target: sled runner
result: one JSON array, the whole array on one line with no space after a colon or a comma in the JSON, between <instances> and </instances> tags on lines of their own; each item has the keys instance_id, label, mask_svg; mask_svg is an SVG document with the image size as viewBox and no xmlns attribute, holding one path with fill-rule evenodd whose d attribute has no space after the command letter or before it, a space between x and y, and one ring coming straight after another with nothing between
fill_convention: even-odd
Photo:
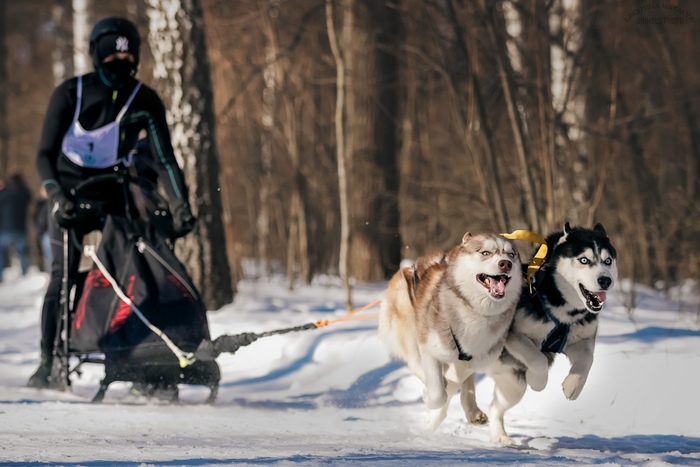
<instances>
[{"instance_id":1,"label":"sled runner","mask_svg":"<svg viewBox=\"0 0 700 467\"><path fill-rule=\"evenodd\" d=\"M130 190L138 185L138 179L125 173L112 175L94 177L75 189L76 206L84 207L80 200L82 190L109 177L124 188L126 216L102 216L103 224L99 246L86 244L82 251L94 262L89 270L70 278L65 261L59 330L55 344L55 357L51 380L54 388L64 389L71 385L71 375L81 373L81 366L86 363L104 364L105 375L92 402L101 402L111 382L130 381L147 395L162 393L177 401L178 384L204 385L210 388L209 403L215 402L221 373L215 360L198 361L193 354L202 342L211 342L205 306L184 267L175 256L167 228L169 216L166 205L154 189L150 191L150 222L138 215ZM64 230L64 245L77 243L76 231ZM100 214L92 205L90 215Z\"/></svg>"}]
</instances>

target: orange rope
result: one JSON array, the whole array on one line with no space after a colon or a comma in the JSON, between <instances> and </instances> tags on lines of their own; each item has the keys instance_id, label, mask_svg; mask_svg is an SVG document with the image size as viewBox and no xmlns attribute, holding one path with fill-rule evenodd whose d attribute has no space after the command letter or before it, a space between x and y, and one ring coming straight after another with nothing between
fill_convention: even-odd
<instances>
[{"instance_id":1,"label":"orange rope","mask_svg":"<svg viewBox=\"0 0 700 467\"><path fill-rule=\"evenodd\" d=\"M317 328L323 327L337 322L358 320L375 319L377 318L377 315L365 316L358 317L354 315L365 310L373 307L377 305L382 301L380 299L366 305L353 310L346 315L342 317L332 320L318 320L314 323Z\"/></svg>"}]
</instances>

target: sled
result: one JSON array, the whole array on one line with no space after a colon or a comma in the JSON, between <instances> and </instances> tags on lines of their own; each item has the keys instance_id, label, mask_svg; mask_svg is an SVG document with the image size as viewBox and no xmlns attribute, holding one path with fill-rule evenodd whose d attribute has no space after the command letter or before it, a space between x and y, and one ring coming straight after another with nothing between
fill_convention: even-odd
<instances>
[{"instance_id":1,"label":"sled","mask_svg":"<svg viewBox=\"0 0 700 467\"><path fill-rule=\"evenodd\" d=\"M69 277L68 262L64 261L58 330L55 343L51 383L53 389L70 390L72 375L80 376L82 364L93 363L104 365L104 377L92 401L101 403L111 383L118 381L130 382L147 396L165 394L170 401L177 401L179 384L207 386L210 390L207 403L215 402L221 374L216 360L197 360L194 355L200 344L211 340L205 307L197 290L184 267L174 254L167 205L155 189L149 189L148 221L138 210L131 190L138 192L144 181L125 172L92 177L73 190L79 215L95 215L100 209L79 201L83 192L98 183L112 181L124 190L125 216L102 215L99 221L101 237L99 244L78 244L76 230L64 229L64 258L71 250L66 246L72 241L92 262L87 271L82 271L75 277ZM91 225L86 217L80 225Z\"/></svg>"}]
</instances>

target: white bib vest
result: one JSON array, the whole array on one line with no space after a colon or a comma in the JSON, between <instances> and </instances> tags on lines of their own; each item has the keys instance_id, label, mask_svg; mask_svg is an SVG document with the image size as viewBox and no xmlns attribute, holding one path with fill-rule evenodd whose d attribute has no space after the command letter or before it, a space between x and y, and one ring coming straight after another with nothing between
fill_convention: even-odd
<instances>
[{"instance_id":1,"label":"white bib vest","mask_svg":"<svg viewBox=\"0 0 700 467\"><path fill-rule=\"evenodd\" d=\"M128 99L114 121L94 130L87 131L79 124L79 118L82 100L82 76L78 76L78 80L76 108L72 124L64 136L62 144L62 151L69 160L80 167L93 168L107 168L122 162L127 166L131 164L130 154L123 158L118 157L119 134L119 123L139 90L142 83L139 81Z\"/></svg>"}]
</instances>

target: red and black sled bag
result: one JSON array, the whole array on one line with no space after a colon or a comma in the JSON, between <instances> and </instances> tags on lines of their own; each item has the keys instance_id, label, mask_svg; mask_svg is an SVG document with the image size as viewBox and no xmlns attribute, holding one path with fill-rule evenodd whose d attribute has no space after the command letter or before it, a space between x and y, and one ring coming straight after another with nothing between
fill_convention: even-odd
<instances>
[{"instance_id":1,"label":"red and black sled bag","mask_svg":"<svg viewBox=\"0 0 700 467\"><path fill-rule=\"evenodd\" d=\"M167 242L152 225L142 220L129 220L123 217L107 216L97 254L107 274L114 279L122 291L153 326L159 329L184 352L194 351L203 339L210 339L206 309L191 279ZM160 337L153 332L134 311L131 306L120 299L106 276L94 263L85 280L80 297L72 315L70 345L72 350L85 353L102 352L110 360L137 359L152 362L177 362L177 358Z\"/></svg>"}]
</instances>

